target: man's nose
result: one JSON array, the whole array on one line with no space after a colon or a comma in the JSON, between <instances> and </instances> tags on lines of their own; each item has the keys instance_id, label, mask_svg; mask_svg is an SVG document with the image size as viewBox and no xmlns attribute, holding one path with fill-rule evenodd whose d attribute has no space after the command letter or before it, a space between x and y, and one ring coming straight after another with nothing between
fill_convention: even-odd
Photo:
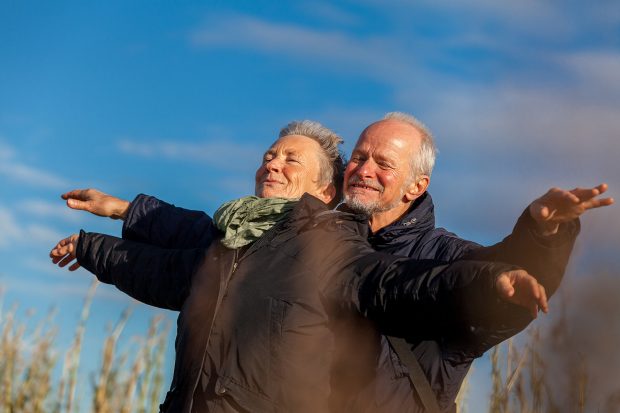
<instances>
[{"instance_id":1,"label":"man's nose","mask_svg":"<svg viewBox=\"0 0 620 413\"><path fill-rule=\"evenodd\" d=\"M366 160L358 162L355 172L358 177L363 178L371 178L374 176L375 170L374 164L371 159L366 159Z\"/></svg>"}]
</instances>

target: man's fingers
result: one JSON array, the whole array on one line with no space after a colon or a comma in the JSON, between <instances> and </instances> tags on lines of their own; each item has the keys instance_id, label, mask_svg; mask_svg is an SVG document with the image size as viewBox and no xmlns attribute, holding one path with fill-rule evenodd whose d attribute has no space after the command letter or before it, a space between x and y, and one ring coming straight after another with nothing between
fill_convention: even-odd
<instances>
[{"instance_id":1,"label":"man's fingers","mask_svg":"<svg viewBox=\"0 0 620 413\"><path fill-rule=\"evenodd\" d=\"M559 188L551 188L547 193L532 203L530 207L530 212L533 218L539 222L548 221L552 220L559 210L563 210L567 207L579 204L580 200L577 196L570 191L563 190Z\"/></svg>"},{"instance_id":2,"label":"man's fingers","mask_svg":"<svg viewBox=\"0 0 620 413\"><path fill-rule=\"evenodd\" d=\"M539 216L543 219L547 219L549 217L550 211L548 207L543 205L540 205L539 209L538 207L538 212Z\"/></svg>"},{"instance_id":3,"label":"man's fingers","mask_svg":"<svg viewBox=\"0 0 620 413\"><path fill-rule=\"evenodd\" d=\"M542 204L537 204L534 208L533 215L535 219L538 218L544 220L548 219L550 212L549 208L546 206Z\"/></svg>"},{"instance_id":4,"label":"man's fingers","mask_svg":"<svg viewBox=\"0 0 620 413\"><path fill-rule=\"evenodd\" d=\"M528 310L533 318L536 318L539 310L546 312L548 311L548 305L546 292L543 286L539 284L536 279L523 270L515 270L501 274L496 281L497 292L500 297L509 302L520 306Z\"/></svg>"},{"instance_id":5,"label":"man's fingers","mask_svg":"<svg viewBox=\"0 0 620 413\"><path fill-rule=\"evenodd\" d=\"M559 188L551 188L546 194L539 198L540 202L552 208L556 207L557 204L563 204L567 202L572 203L579 203L579 198L572 192L576 190L569 191Z\"/></svg>"},{"instance_id":6,"label":"man's fingers","mask_svg":"<svg viewBox=\"0 0 620 413\"><path fill-rule=\"evenodd\" d=\"M584 210L592 209L611 205L614 203L614 199L610 197L604 198L595 198L598 196L606 192L609 186L605 183L602 183L597 186L593 188L587 189L577 188L570 192L572 192L579 197L582 203Z\"/></svg>"},{"instance_id":7,"label":"man's fingers","mask_svg":"<svg viewBox=\"0 0 620 413\"><path fill-rule=\"evenodd\" d=\"M548 313L548 300L544 286L540 285L539 286L539 292L540 290L539 300L538 304L544 313Z\"/></svg>"},{"instance_id":8,"label":"man's fingers","mask_svg":"<svg viewBox=\"0 0 620 413\"><path fill-rule=\"evenodd\" d=\"M530 213L533 219L541 223L548 220L552 219L555 214L557 210L555 209L550 209L548 206L541 202L534 202L530 207Z\"/></svg>"},{"instance_id":9,"label":"man's fingers","mask_svg":"<svg viewBox=\"0 0 620 413\"><path fill-rule=\"evenodd\" d=\"M609 186L605 183L603 183L595 187L599 192L599 194L602 194L607 191L608 187Z\"/></svg>"},{"instance_id":10,"label":"man's fingers","mask_svg":"<svg viewBox=\"0 0 620 413\"><path fill-rule=\"evenodd\" d=\"M593 199L590 200L583 203L584 208L587 209L592 209L611 205L614 203L614 199L610 197L609 198Z\"/></svg>"},{"instance_id":11,"label":"man's fingers","mask_svg":"<svg viewBox=\"0 0 620 413\"><path fill-rule=\"evenodd\" d=\"M561 200L566 201L570 203L576 204L580 202L580 197L576 194L571 191L569 191L561 190L558 195Z\"/></svg>"},{"instance_id":12,"label":"man's fingers","mask_svg":"<svg viewBox=\"0 0 620 413\"><path fill-rule=\"evenodd\" d=\"M569 192L579 199L579 201L584 202L582 201L586 201L595 197L600 193L599 189L595 188L576 188L572 190Z\"/></svg>"},{"instance_id":13,"label":"man's fingers","mask_svg":"<svg viewBox=\"0 0 620 413\"><path fill-rule=\"evenodd\" d=\"M536 318L538 313L538 309L542 307L547 305L546 299L546 295L544 292L544 287L542 290L541 287L542 287L534 277L528 275L529 298L530 305L529 305L532 316Z\"/></svg>"},{"instance_id":14,"label":"man's fingers","mask_svg":"<svg viewBox=\"0 0 620 413\"><path fill-rule=\"evenodd\" d=\"M579 197L580 201L585 201L589 200L606 192L608 188L606 182L592 188L576 188L571 191L570 192Z\"/></svg>"},{"instance_id":15,"label":"man's fingers","mask_svg":"<svg viewBox=\"0 0 620 413\"><path fill-rule=\"evenodd\" d=\"M496 282L496 286L497 290L499 296L504 299L508 299L514 295L515 291L512 285L510 278L508 274L504 273L499 276Z\"/></svg>"}]
</instances>

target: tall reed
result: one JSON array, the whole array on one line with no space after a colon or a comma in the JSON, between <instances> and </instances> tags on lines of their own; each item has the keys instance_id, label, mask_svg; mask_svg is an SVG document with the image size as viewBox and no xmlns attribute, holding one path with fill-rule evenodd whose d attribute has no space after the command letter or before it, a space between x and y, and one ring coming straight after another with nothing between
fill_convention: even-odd
<instances>
[{"instance_id":1,"label":"tall reed","mask_svg":"<svg viewBox=\"0 0 620 413\"><path fill-rule=\"evenodd\" d=\"M130 309L124 310L115 326L103 340L101 354L101 364L98 372L89 372L93 378L91 403L81 399L89 392L88 382L80 379L80 359L84 350L84 339L91 306L97 286L95 281L88 290L71 346L63 353L54 345L59 328L54 322L56 311L52 310L33 328L28 328L32 318L32 311L20 316L17 305L5 310L3 306L3 295L0 289L0 413L37 413L50 412L63 413L91 411L96 412L155 412L162 396L164 357L170 324L159 315L152 319L145 336L134 337L127 348L118 354L118 342L131 313ZM58 366L59 356L64 353L62 366ZM62 367L60 375L54 373L55 367Z\"/></svg>"}]
</instances>

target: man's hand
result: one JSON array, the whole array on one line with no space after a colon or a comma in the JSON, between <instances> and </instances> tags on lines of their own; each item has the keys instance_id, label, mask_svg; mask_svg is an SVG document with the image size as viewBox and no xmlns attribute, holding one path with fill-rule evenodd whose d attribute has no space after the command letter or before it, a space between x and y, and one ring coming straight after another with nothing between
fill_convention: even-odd
<instances>
[{"instance_id":1,"label":"man's hand","mask_svg":"<svg viewBox=\"0 0 620 413\"><path fill-rule=\"evenodd\" d=\"M563 190L558 188L552 188L545 194L530 204L529 209L531 216L538 224L544 235L551 235L556 233L561 223L567 222L579 217L587 210L610 205L614 203L613 198L596 198L600 195L607 191L607 184L603 183L593 188L576 188L570 191Z\"/></svg>"},{"instance_id":2,"label":"man's hand","mask_svg":"<svg viewBox=\"0 0 620 413\"><path fill-rule=\"evenodd\" d=\"M513 270L501 274L496 280L495 286L499 297L506 301L523 307L529 310L533 318L536 318L539 309L546 313L548 312L548 306L546 293L544 287L538 283L536 279L523 270Z\"/></svg>"},{"instance_id":3,"label":"man's hand","mask_svg":"<svg viewBox=\"0 0 620 413\"><path fill-rule=\"evenodd\" d=\"M61 195L61 198L66 200L69 208L87 211L99 216L125 220L131 202L126 201L104 193L95 189L85 189L83 190L74 190Z\"/></svg>"},{"instance_id":4,"label":"man's hand","mask_svg":"<svg viewBox=\"0 0 620 413\"><path fill-rule=\"evenodd\" d=\"M79 238L79 234L74 234L58 242L58 244L51 250L50 254L53 264L57 264L60 268L64 267L76 259L76 255L77 243ZM69 268L69 271L75 271L81 266L76 260Z\"/></svg>"}]
</instances>

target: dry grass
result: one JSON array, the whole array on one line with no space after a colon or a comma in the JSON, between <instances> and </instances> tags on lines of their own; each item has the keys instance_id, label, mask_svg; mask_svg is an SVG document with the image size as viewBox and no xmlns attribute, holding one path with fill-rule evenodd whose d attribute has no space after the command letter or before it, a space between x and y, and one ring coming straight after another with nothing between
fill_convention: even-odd
<instances>
[{"instance_id":1,"label":"dry grass","mask_svg":"<svg viewBox=\"0 0 620 413\"><path fill-rule=\"evenodd\" d=\"M620 318L620 279L616 269L595 268L589 273L566 278L551 302L550 314L539 318L536 322L512 341L507 341L489 352L491 392L486 410L491 413L620 413ZM469 411L465 398L461 393L457 399L457 412L462 413ZM485 410L479 408L474 413ZM466 385L462 390L466 392Z\"/></svg>"},{"instance_id":2,"label":"dry grass","mask_svg":"<svg viewBox=\"0 0 620 413\"><path fill-rule=\"evenodd\" d=\"M615 297L620 286L620 281L615 277L606 278L600 277L595 283L587 279L579 280L570 292L554 303L555 317L547 322L530 327L525 340L517 347L511 340L490 351L492 390L489 405L489 413L583 413L587 412L608 413L620 413L620 374L617 367L620 362L620 355L617 351L620 340L618 321L620 317L620 304Z\"/></svg>"},{"instance_id":3,"label":"dry grass","mask_svg":"<svg viewBox=\"0 0 620 413\"><path fill-rule=\"evenodd\" d=\"M131 314L131 310L125 310L114 328L108 334L103 343L100 369L92 373L92 401L81 400L80 396L89 393L90 382L78 379L84 337L92 301L98 284L95 280L88 291L72 343L62 358L62 366L57 366L60 353L54 344L58 328L54 323L55 311L51 311L30 333L31 313L27 313L19 322L16 305L5 312L0 294L0 413L35 413L44 412L67 413L89 411L100 413L135 412L148 412L157 411L163 384L163 365L169 327L160 317L154 317L145 336L134 338L130 347L117 356L118 341L125 325ZM61 367L60 377L56 378L53 373L56 367Z\"/></svg>"}]
</instances>

